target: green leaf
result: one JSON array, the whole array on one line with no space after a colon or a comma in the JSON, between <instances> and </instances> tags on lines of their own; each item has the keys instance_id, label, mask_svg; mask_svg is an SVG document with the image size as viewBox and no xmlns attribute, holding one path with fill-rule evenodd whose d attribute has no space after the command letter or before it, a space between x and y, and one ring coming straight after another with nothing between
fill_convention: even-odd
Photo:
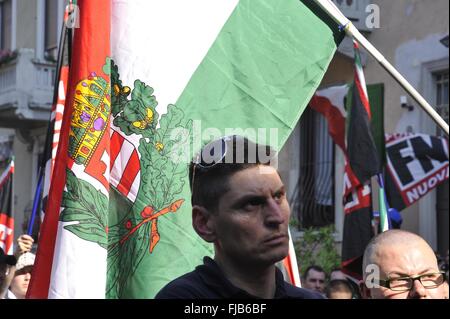
<instances>
[{"instance_id":1,"label":"green leaf","mask_svg":"<svg viewBox=\"0 0 450 319\"><path fill-rule=\"evenodd\" d=\"M62 212L62 214L63 214L59 221L66 222L70 222L77 221L81 222L82 221L84 222L89 221L95 223L95 218L93 218L91 214L86 214L86 211L83 209L76 209L64 208Z\"/></svg>"},{"instance_id":2,"label":"green leaf","mask_svg":"<svg viewBox=\"0 0 450 319\"><path fill-rule=\"evenodd\" d=\"M134 84L134 88L132 92L132 100L140 101L143 104L144 108L151 108L152 110L156 108L157 104L156 98L152 95L154 91L150 86L148 86L143 82L139 80L135 80Z\"/></svg>"},{"instance_id":3,"label":"green leaf","mask_svg":"<svg viewBox=\"0 0 450 319\"><path fill-rule=\"evenodd\" d=\"M146 111L144 106L141 101L135 100L131 100L126 103L123 114L124 117L127 121L132 122L137 121L144 120L146 115L145 112Z\"/></svg>"},{"instance_id":4,"label":"green leaf","mask_svg":"<svg viewBox=\"0 0 450 319\"><path fill-rule=\"evenodd\" d=\"M113 92L112 94L111 101L111 110L113 117L116 117L124 108L127 102L127 100L124 96L120 95L120 94L116 96Z\"/></svg>"},{"instance_id":5,"label":"green leaf","mask_svg":"<svg viewBox=\"0 0 450 319\"><path fill-rule=\"evenodd\" d=\"M83 224L79 223L81 224L76 224L64 226L64 230L65 229L71 232L77 236L83 239L99 244L103 248L107 249L107 237L104 229L97 227L91 225L93 224Z\"/></svg>"},{"instance_id":6,"label":"green leaf","mask_svg":"<svg viewBox=\"0 0 450 319\"><path fill-rule=\"evenodd\" d=\"M108 278L107 283L106 294L107 298L121 298L123 291L126 286L129 279L135 272L144 257L148 253L150 242L149 238L150 230L150 223L147 223L136 231L129 239L122 244L118 244L110 245L108 249L108 263L107 274ZM133 256L133 258L124 258L120 256Z\"/></svg>"},{"instance_id":7,"label":"green leaf","mask_svg":"<svg viewBox=\"0 0 450 319\"><path fill-rule=\"evenodd\" d=\"M80 197L79 183L78 180L71 170L67 169L66 172L67 172L66 179L67 194L69 198L75 199L79 199Z\"/></svg>"},{"instance_id":8,"label":"green leaf","mask_svg":"<svg viewBox=\"0 0 450 319\"><path fill-rule=\"evenodd\" d=\"M162 115L161 117L159 130L157 132L157 141L161 142L165 145L168 145L171 141L171 132L177 127L182 127L181 123L185 116L183 111L175 105L169 105L167 108L167 113Z\"/></svg>"},{"instance_id":9,"label":"green leaf","mask_svg":"<svg viewBox=\"0 0 450 319\"><path fill-rule=\"evenodd\" d=\"M91 184L83 180L77 178L71 170L67 169L67 183L66 181L67 189L63 194L62 205L63 209L60 215L59 220L63 222L73 222L77 221L80 223L65 226L65 229L69 230L83 239L95 242L104 247L107 236L106 232L108 209L108 199L100 190L96 190ZM100 240L98 237L104 237Z\"/></svg>"}]
</instances>

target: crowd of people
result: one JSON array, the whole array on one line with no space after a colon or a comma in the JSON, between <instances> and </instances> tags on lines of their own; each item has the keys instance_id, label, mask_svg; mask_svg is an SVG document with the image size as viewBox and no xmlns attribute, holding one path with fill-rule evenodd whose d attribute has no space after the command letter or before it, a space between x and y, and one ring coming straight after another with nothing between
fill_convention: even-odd
<instances>
[{"instance_id":1,"label":"crowd of people","mask_svg":"<svg viewBox=\"0 0 450 319\"><path fill-rule=\"evenodd\" d=\"M340 268L336 268L331 271L329 275L327 275L324 269L320 266L316 265L312 265L305 269L302 279L302 287L315 291L323 295L329 299L360 299L359 286L352 277L346 275Z\"/></svg>"},{"instance_id":2,"label":"crowd of people","mask_svg":"<svg viewBox=\"0 0 450 319\"><path fill-rule=\"evenodd\" d=\"M158 292L156 299L226 299L230 298L299 299L357 299L362 298L389 299L449 299L448 274L448 258L439 260L427 242L417 235L403 230L394 229L382 233L373 238L366 248L363 258L362 280L358 282L346 275L339 269L334 269L329 275L318 265L309 266L303 273L302 288L296 287L287 282L277 264L288 255L289 245L288 230L290 211L285 188L277 169L273 165L276 154L270 147L257 144L243 137L231 136L216 140L205 146L191 163L189 169L192 209L192 225L199 237L214 246L214 258L205 257L203 263L190 272L174 279ZM31 252L33 240L30 236L22 235L17 239L17 248L13 256L6 255L2 250L0 257L0 298L25 298L35 257Z\"/></svg>"}]
</instances>

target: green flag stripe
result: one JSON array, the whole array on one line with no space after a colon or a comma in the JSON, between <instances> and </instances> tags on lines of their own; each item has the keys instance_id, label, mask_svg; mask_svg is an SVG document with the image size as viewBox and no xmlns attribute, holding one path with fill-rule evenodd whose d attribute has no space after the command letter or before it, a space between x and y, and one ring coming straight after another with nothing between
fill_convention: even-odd
<instances>
[{"instance_id":1,"label":"green flag stripe","mask_svg":"<svg viewBox=\"0 0 450 319\"><path fill-rule=\"evenodd\" d=\"M141 155L141 183L140 192L133 208L138 213L141 199L156 202L156 197L170 195L175 200L185 200L180 209L161 218L157 226L161 237L152 255L147 254L135 263L140 263L136 273L125 282L117 284L121 287L119 295L129 297L152 297L169 281L193 269L201 260L201 256L213 254L211 245L204 243L192 229L189 183L185 163L174 163L162 156L171 149L170 131L194 120L201 121L202 130L214 127L224 134L226 128L277 128L279 136L272 146L279 149L284 143L295 126L300 116L320 82L343 35L339 33L338 26L329 19L325 22L319 17L323 15L310 1L286 0L241 0L221 30L174 106L169 106L166 114L161 116L156 139L164 148L162 153L155 147L145 145L139 148ZM126 254L142 248L140 241L128 241ZM123 257L125 268L119 263L115 270L122 273L124 269L133 269L132 262ZM146 239L151 237L151 227L148 223L139 235ZM151 204L158 209L163 209L165 205ZM110 276L119 280L122 276Z\"/></svg>"},{"instance_id":2,"label":"green flag stripe","mask_svg":"<svg viewBox=\"0 0 450 319\"><path fill-rule=\"evenodd\" d=\"M282 146L295 126L300 116L320 82L343 35L339 35L338 26L329 20L325 22L318 17L324 13L309 9L319 10L309 1L285 0L261 0L257 2L249 0L242 0L230 17L178 100L176 104L187 112L190 118L202 120L202 127L213 127L222 130L226 128L278 128L278 145L271 145L278 148Z\"/></svg>"}]
</instances>

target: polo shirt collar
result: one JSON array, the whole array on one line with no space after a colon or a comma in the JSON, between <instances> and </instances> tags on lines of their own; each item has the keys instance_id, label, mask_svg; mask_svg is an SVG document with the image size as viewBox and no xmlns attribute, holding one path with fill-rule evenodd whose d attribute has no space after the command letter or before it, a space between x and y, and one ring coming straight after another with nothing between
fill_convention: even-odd
<instances>
[{"instance_id":1,"label":"polo shirt collar","mask_svg":"<svg viewBox=\"0 0 450 319\"><path fill-rule=\"evenodd\" d=\"M203 281L215 291L219 293L221 298L258 299L262 299L250 294L244 290L235 286L226 278L224 273L215 261L209 257L204 257L203 262L205 263L201 266L202 270L199 273ZM282 298L286 298L286 294L285 283L283 276L280 270L276 266L276 289L274 299Z\"/></svg>"}]
</instances>

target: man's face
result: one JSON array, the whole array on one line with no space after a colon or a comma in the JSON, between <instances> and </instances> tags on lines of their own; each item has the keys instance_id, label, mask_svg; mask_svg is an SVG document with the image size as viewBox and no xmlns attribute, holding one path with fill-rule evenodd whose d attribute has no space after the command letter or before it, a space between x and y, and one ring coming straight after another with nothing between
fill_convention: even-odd
<instances>
[{"instance_id":1,"label":"man's face","mask_svg":"<svg viewBox=\"0 0 450 319\"><path fill-rule=\"evenodd\" d=\"M322 293L324 292L325 284L325 273L323 272L317 271L313 269L310 269L307 274L307 276L304 283L304 288L317 291L317 292Z\"/></svg>"},{"instance_id":2,"label":"man's face","mask_svg":"<svg viewBox=\"0 0 450 319\"><path fill-rule=\"evenodd\" d=\"M11 283L10 288L11 290L18 299L22 299L25 298L29 283L31 278L32 266L27 266L17 271L16 271L15 275Z\"/></svg>"},{"instance_id":3,"label":"man's face","mask_svg":"<svg viewBox=\"0 0 450 319\"><path fill-rule=\"evenodd\" d=\"M284 186L276 170L269 166L257 166L234 173L229 180L229 191L222 196L219 202L217 211L211 217L215 233L216 257L246 267L265 267L273 264L283 259L288 253L288 225L290 214L290 209L286 197Z\"/></svg>"},{"instance_id":4,"label":"man's face","mask_svg":"<svg viewBox=\"0 0 450 319\"><path fill-rule=\"evenodd\" d=\"M439 270L434 252L424 243L418 241L413 244L404 244L382 247L376 257L376 263L378 264L380 272L380 279L400 277L411 277L423 274L438 272ZM419 280L415 280L412 289L404 292L394 291L388 288L382 287L370 289L370 294L372 298L377 299L439 299L448 298L448 283L444 283L437 287L428 289L424 287Z\"/></svg>"}]
</instances>

